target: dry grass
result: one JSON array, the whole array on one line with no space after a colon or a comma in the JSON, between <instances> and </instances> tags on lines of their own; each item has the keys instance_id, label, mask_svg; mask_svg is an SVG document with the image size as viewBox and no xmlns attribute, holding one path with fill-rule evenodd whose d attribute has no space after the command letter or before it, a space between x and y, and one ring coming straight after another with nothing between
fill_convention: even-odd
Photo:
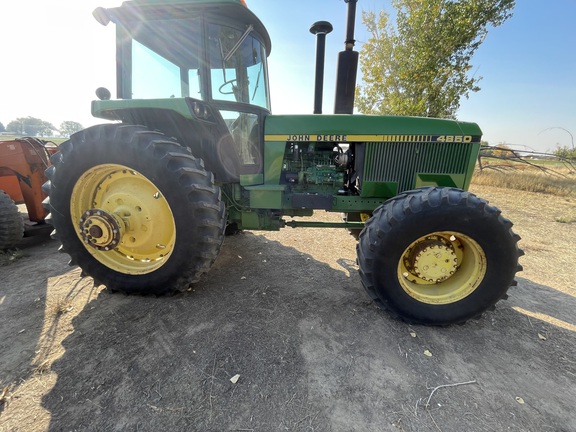
<instances>
[{"instance_id":1,"label":"dry grass","mask_svg":"<svg viewBox=\"0 0 576 432\"><path fill-rule=\"evenodd\" d=\"M555 195L561 197L576 197L576 173L569 167L560 165L552 167L538 166L540 167L511 162L495 163L487 164L482 171L477 169L471 183L478 185L489 186L502 188Z\"/></svg>"},{"instance_id":2,"label":"dry grass","mask_svg":"<svg viewBox=\"0 0 576 432\"><path fill-rule=\"evenodd\" d=\"M10 402L13 396L14 384L10 385L2 388L0 394L0 407L5 406L7 406Z\"/></svg>"},{"instance_id":3,"label":"dry grass","mask_svg":"<svg viewBox=\"0 0 576 432\"><path fill-rule=\"evenodd\" d=\"M576 216L558 216L560 217L555 217L555 221L561 223L571 224L572 223L576 223Z\"/></svg>"},{"instance_id":4,"label":"dry grass","mask_svg":"<svg viewBox=\"0 0 576 432\"><path fill-rule=\"evenodd\" d=\"M51 359L45 359L45 360L38 364L37 364L33 370L34 375L42 375L47 372L50 371L51 365Z\"/></svg>"},{"instance_id":5,"label":"dry grass","mask_svg":"<svg viewBox=\"0 0 576 432\"><path fill-rule=\"evenodd\" d=\"M526 255L520 258L520 262L524 268L523 272L519 274L520 277L548 287L571 296L576 296L576 290L573 283L576 278L576 274L573 263L576 258L576 249L573 244L576 233L576 223L568 223L569 220L576 220L576 196L567 197L550 194L510 190L504 188L473 184L470 190L477 195L488 200L490 204L499 208L503 213L504 217L510 219L514 224L513 231L521 236L519 247L525 251Z\"/></svg>"}]
</instances>

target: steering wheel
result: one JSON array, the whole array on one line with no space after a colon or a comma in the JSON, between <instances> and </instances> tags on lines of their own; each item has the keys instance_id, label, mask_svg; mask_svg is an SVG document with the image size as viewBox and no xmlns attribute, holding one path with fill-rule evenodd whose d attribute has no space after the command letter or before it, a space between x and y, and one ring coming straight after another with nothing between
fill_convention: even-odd
<instances>
[{"instance_id":1,"label":"steering wheel","mask_svg":"<svg viewBox=\"0 0 576 432\"><path fill-rule=\"evenodd\" d=\"M230 94L234 94L234 87L236 82L237 84L237 79L235 78L224 82L219 88L219 92L222 94L228 95ZM231 87L231 91L226 91L228 92L223 91L223 88L228 85L232 86Z\"/></svg>"}]
</instances>

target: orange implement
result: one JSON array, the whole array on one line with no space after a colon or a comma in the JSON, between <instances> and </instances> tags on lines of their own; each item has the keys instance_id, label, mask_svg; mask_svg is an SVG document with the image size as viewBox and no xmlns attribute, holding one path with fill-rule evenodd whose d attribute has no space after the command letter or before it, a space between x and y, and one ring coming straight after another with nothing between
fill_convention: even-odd
<instances>
[{"instance_id":1,"label":"orange implement","mask_svg":"<svg viewBox=\"0 0 576 432\"><path fill-rule=\"evenodd\" d=\"M23 138L6 141L0 141L0 189L5 191L17 204L25 203L28 211L29 219L34 222L43 222L47 214L46 210L42 206L42 202L46 196L41 189L42 185L46 180L44 170L50 166L49 158L50 153L45 146L45 142L35 138Z\"/></svg>"}]
</instances>

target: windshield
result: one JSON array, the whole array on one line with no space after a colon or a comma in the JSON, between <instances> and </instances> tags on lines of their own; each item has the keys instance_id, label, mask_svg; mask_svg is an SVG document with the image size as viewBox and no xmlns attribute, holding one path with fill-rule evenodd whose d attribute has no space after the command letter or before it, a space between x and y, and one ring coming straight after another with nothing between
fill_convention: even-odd
<instances>
[{"instance_id":1,"label":"windshield","mask_svg":"<svg viewBox=\"0 0 576 432\"><path fill-rule=\"evenodd\" d=\"M182 97L189 97L202 98L201 92L200 69L202 62L202 27L200 18L182 20L158 20L147 22L138 22L130 23L128 30L133 39L130 50L131 68L131 86L132 92L128 97L138 99Z\"/></svg>"},{"instance_id":2,"label":"windshield","mask_svg":"<svg viewBox=\"0 0 576 432\"><path fill-rule=\"evenodd\" d=\"M260 106L269 109L269 101L265 63L266 55L264 47L252 34L252 26L247 27L244 32L227 26L211 24L209 28L209 34L208 38L209 44L211 79L212 94L214 99L238 102Z\"/></svg>"},{"instance_id":3,"label":"windshield","mask_svg":"<svg viewBox=\"0 0 576 432\"><path fill-rule=\"evenodd\" d=\"M214 100L228 102L236 102L258 106L270 110L267 78L266 51L264 45L259 41L252 26L248 25L240 29L217 24L208 24L207 29L207 45L203 43L202 22L200 18L174 20L159 20L129 23L126 29L132 40L129 51L130 55L125 60L124 64L129 66L129 73L123 76L131 81L123 87L130 90L123 97L129 99L140 99L182 97L191 97L203 100ZM208 51L204 55L205 45Z\"/></svg>"},{"instance_id":4,"label":"windshield","mask_svg":"<svg viewBox=\"0 0 576 432\"><path fill-rule=\"evenodd\" d=\"M160 56L156 53L135 40L132 47L133 70L132 83L132 98L137 99L169 98L190 96L201 100L200 79L199 68L183 68Z\"/></svg>"}]
</instances>

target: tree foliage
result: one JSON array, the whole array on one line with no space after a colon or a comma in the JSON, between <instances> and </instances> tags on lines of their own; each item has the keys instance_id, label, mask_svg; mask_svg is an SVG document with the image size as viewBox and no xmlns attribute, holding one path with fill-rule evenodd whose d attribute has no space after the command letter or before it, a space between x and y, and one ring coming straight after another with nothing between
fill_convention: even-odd
<instances>
[{"instance_id":1,"label":"tree foliage","mask_svg":"<svg viewBox=\"0 0 576 432\"><path fill-rule=\"evenodd\" d=\"M39 136L51 136L56 129L50 122L29 116L18 118L10 122L6 127L7 131L18 135Z\"/></svg>"},{"instance_id":2,"label":"tree foliage","mask_svg":"<svg viewBox=\"0 0 576 432\"><path fill-rule=\"evenodd\" d=\"M492 155L498 158L505 159L509 158L513 156L512 149L508 146L504 144L499 144L494 147L492 154Z\"/></svg>"},{"instance_id":3,"label":"tree foliage","mask_svg":"<svg viewBox=\"0 0 576 432\"><path fill-rule=\"evenodd\" d=\"M365 81L357 88L356 105L360 112L366 113L450 118L454 118L459 107L461 98L479 90L478 83L481 78L470 74L472 57L487 35L489 26L499 26L511 16L516 0L391 0L396 12L396 23L392 24L388 13L383 10L378 13L363 12L363 21L372 37L361 48L361 68Z\"/></svg>"},{"instance_id":4,"label":"tree foliage","mask_svg":"<svg viewBox=\"0 0 576 432\"><path fill-rule=\"evenodd\" d=\"M5 132L5 128L2 122L0 122L0 132Z\"/></svg>"},{"instance_id":5,"label":"tree foliage","mask_svg":"<svg viewBox=\"0 0 576 432\"><path fill-rule=\"evenodd\" d=\"M61 136L65 136L68 137L73 134L83 129L83 127L80 123L73 121L65 121L61 123L59 132Z\"/></svg>"},{"instance_id":6,"label":"tree foliage","mask_svg":"<svg viewBox=\"0 0 576 432\"><path fill-rule=\"evenodd\" d=\"M555 150L554 150L553 154L561 159L576 160L576 148L569 147L565 146L561 147L559 147Z\"/></svg>"}]
</instances>

